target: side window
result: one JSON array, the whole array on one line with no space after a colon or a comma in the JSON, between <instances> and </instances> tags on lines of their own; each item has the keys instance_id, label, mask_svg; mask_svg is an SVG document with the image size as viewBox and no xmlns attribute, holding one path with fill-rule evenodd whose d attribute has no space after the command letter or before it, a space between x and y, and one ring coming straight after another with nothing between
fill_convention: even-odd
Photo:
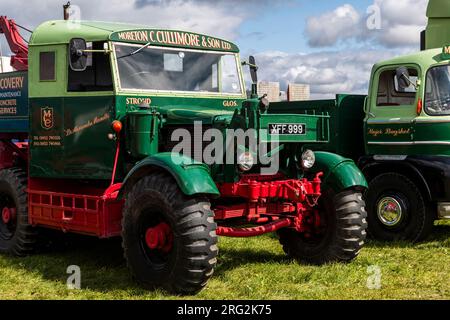
<instances>
[{"instance_id":1,"label":"side window","mask_svg":"<svg viewBox=\"0 0 450 320\"><path fill-rule=\"evenodd\" d=\"M98 53L89 53L86 70L82 71L73 71L69 65L68 82L68 92L82 92L105 91L113 91L113 85L109 55L100 52ZM104 46L104 42L95 42L88 45L88 49L102 50Z\"/></svg>"},{"instance_id":2,"label":"side window","mask_svg":"<svg viewBox=\"0 0 450 320\"><path fill-rule=\"evenodd\" d=\"M40 52L40 75L39 77L40 81L55 81L56 79L56 70L55 66L56 62L56 53L54 52Z\"/></svg>"},{"instance_id":3,"label":"side window","mask_svg":"<svg viewBox=\"0 0 450 320\"><path fill-rule=\"evenodd\" d=\"M383 71L380 75L379 80L377 99L377 106L392 106L411 105L415 105L416 95L416 88L412 85L405 89L399 88L396 77L396 69ZM409 69L410 78L412 82L416 82L418 78L418 71L415 69Z\"/></svg>"}]
</instances>

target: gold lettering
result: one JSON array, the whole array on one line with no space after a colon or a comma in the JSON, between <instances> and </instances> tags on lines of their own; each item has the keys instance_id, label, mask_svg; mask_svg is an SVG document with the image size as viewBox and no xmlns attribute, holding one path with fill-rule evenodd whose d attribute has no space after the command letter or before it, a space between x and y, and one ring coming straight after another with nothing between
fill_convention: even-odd
<instances>
[{"instance_id":1,"label":"gold lettering","mask_svg":"<svg viewBox=\"0 0 450 320\"><path fill-rule=\"evenodd\" d=\"M445 48L444 46L444 53L446 54L450 54L450 46L446 46Z\"/></svg>"}]
</instances>

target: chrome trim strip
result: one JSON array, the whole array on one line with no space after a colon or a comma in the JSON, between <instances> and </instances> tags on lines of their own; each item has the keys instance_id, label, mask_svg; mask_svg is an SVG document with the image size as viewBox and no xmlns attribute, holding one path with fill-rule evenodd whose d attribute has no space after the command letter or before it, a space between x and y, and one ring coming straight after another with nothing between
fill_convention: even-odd
<instances>
[{"instance_id":1,"label":"chrome trim strip","mask_svg":"<svg viewBox=\"0 0 450 320\"><path fill-rule=\"evenodd\" d=\"M384 145L401 146L420 145L446 145L450 146L450 141L421 141L401 142L376 142L372 141L371 143L369 140L368 144L371 145Z\"/></svg>"},{"instance_id":2,"label":"chrome trim strip","mask_svg":"<svg viewBox=\"0 0 450 320\"><path fill-rule=\"evenodd\" d=\"M370 125L382 125L399 124L407 124L409 125L413 123L413 121L402 121L398 120L386 121L379 121L375 120L371 121L372 120L367 120L367 124Z\"/></svg>"},{"instance_id":3,"label":"chrome trim strip","mask_svg":"<svg viewBox=\"0 0 450 320\"><path fill-rule=\"evenodd\" d=\"M418 119L414 122L422 124L433 123L449 123L450 125L450 119Z\"/></svg>"},{"instance_id":4,"label":"chrome trim strip","mask_svg":"<svg viewBox=\"0 0 450 320\"><path fill-rule=\"evenodd\" d=\"M406 155L374 155L374 160L381 161L402 161L406 159L407 159L408 156Z\"/></svg>"}]
</instances>

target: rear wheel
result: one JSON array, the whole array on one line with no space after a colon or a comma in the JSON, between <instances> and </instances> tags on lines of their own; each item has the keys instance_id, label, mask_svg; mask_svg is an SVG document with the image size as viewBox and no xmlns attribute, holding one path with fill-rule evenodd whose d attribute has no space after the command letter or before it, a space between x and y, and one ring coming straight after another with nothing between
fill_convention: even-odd
<instances>
[{"instance_id":1,"label":"rear wheel","mask_svg":"<svg viewBox=\"0 0 450 320\"><path fill-rule=\"evenodd\" d=\"M347 262L352 260L357 257L364 243L367 227L365 205L360 192L353 190L349 190L340 193L334 196L330 193L324 193L321 198L319 203L318 212L319 217L312 227L311 232L305 233L300 233L293 229L283 229L278 232L283 248L287 255L301 262L305 262L311 264L322 264L332 262Z\"/></svg>"},{"instance_id":2,"label":"rear wheel","mask_svg":"<svg viewBox=\"0 0 450 320\"><path fill-rule=\"evenodd\" d=\"M424 239L431 231L435 220L435 216L428 203L426 203L420 191L414 183L406 177L402 175L394 173L387 173L378 176L371 181L366 196L367 207L368 211L369 235L378 240L386 241L405 240L414 242Z\"/></svg>"},{"instance_id":3,"label":"rear wheel","mask_svg":"<svg viewBox=\"0 0 450 320\"><path fill-rule=\"evenodd\" d=\"M0 170L0 209L1 213L0 226L0 253L21 256L27 255L34 250L37 241L37 232L28 222L28 209L26 188L27 178L26 173L22 170L17 168Z\"/></svg>"},{"instance_id":4,"label":"rear wheel","mask_svg":"<svg viewBox=\"0 0 450 320\"><path fill-rule=\"evenodd\" d=\"M124 212L122 237L125 258L134 277L138 282L149 288L163 288L170 292L182 294L194 294L203 288L212 274L217 261L218 248L217 243L216 226L210 204L207 199L199 198L188 198L181 192L173 178L161 172L141 179L132 189L127 196Z\"/></svg>"}]
</instances>

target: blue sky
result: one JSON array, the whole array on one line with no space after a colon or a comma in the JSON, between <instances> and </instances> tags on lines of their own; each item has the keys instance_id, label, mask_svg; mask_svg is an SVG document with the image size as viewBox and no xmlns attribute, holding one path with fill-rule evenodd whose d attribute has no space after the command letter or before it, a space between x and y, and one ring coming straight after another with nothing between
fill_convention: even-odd
<instances>
[{"instance_id":1,"label":"blue sky","mask_svg":"<svg viewBox=\"0 0 450 320\"><path fill-rule=\"evenodd\" d=\"M314 48L309 48L305 34L305 28L306 22L309 17L316 16L332 10L344 4L350 4L361 12L365 12L368 6L374 3L370 0L353 0L349 1L335 0L327 0L305 1L299 0L276 5L270 9L266 9L255 17L247 20L243 23L240 29L240 35L237 39L237 41L243 51L258 51L279 50L291 53L298 52L313 52Z\"/></svg>"},{"instance_id":2,"label":"blue sky","mask_svg":"<svg viewBox=\"0 0 450 320\"><path fill-rule=\"evenodd\" d=\"M155 28L167 28L191 31L213 35L231 40L238 44L244 57L252 54L256 56L260 67L260 80L279 81L283 90L290 82L311 84L312 98L331 98L337 93L366 93L371 69L376 62L398 55L419 50L419 34L426 24L426 8L428 0L94 0L72 0L73 7L82 20L97 20L145 24ZM15 19L20 23L32 29L44 21L62 18L62 0L20 0L12 5L10 0L0 0L0 13ZM376 5L379 11L379 30L369 30L366 23L368 18L366 11L370 5Z\"/></svg>"}]
</instances>

